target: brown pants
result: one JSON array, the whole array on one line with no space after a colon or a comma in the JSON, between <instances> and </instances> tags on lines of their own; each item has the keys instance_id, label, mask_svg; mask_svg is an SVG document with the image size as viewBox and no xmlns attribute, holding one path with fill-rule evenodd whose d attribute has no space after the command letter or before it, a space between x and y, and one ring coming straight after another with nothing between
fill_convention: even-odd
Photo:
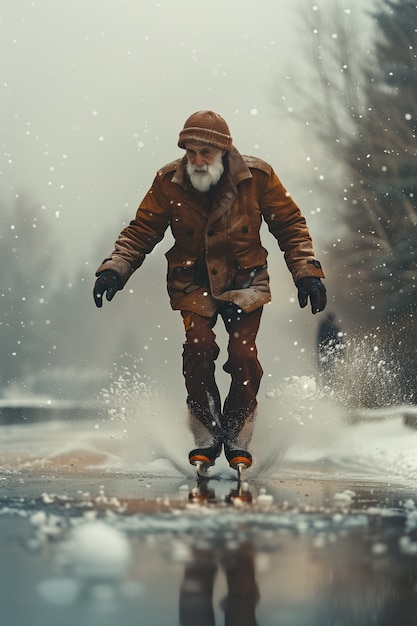
<instances>
[{"instance_id":1,"label":"brown pants","mask_svg":"<svg viewBox=\"0 0 417 626\"><path fill-rule=\"evenodd\" d=\"M262 314L262 306L251 313L245 313L233 304L223 303L213 317L204 317L194 313L182 311L186 337L183 353L183 371L186 387L191 429L198 447L205 447L221 442L237 448L246 448L251 438L257 402L256 398L263 372L257 357L256 339ZM216 336L213 330L219 314L222 318L228 335L228 358L222 369L231 375L230 388L224 403L222 412L220 394L215 379L215 361L219 354L219 348L215 340Z\"/></svg>"}]
</instances>

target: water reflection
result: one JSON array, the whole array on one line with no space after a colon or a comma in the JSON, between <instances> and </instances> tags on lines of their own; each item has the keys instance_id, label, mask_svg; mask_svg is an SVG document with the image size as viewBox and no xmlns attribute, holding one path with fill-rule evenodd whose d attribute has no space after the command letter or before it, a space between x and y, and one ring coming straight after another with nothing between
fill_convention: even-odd
<instances>
[{"instance_id":1,"label":"water reflection","mask_svg":"<svg viewBox=\"0 0 417 626\"><path fill-rule=\"evenodd\" d=\"M190 491L189 496L190 502L199 503L214 503L218 502L215 491L208 480L202 479L197 481L196 486ZM236 487L230 489L229 493L225 498L225 502L237 505L245 503L252 503L252 494L249 487L249 484L245 482L238 482Z\"/></svg>"},{"instance_id":2,"label":"water reflection","mask_svg":"<svg viewBox=\"0 0 417 626\"><path fill-rule=\"evenodd\" d=\"M0 487L0 550L8 569L0 593L2 614L10 615L18 626L87 624L91 626L127 626L204 625L321 626L328 623L340 626L408 626L416 623L417 573L417 490L373 482L292 478L284 473L281 481L239 483L224 479L188 483L175 479L138 480L138 476L93 475L84 468L91 466L93 454L60 454L39 464L39 447L46 442L35 439L32 429L26 426L24 445L31 454L26 457L7 440L7 454L19 460L19 472L4 470ZM70 462L77 464L77 472L69 472ZM67 438L67 429L58 435Z\"/></svg>"},{"instance_id":3,"label":"water reflection","mask_svg":"<svg viewBox=\"0 0 417 626\"><path fill-rule=\"evenodd\" d=\"M179 609L180 626L215 626L215 614L213 606L213 594L214 586L219 570L223 571L227 586L227 592L221 603L221 607L224 612L224 626L232 626L236 624L243 626L257 626L255 611L260 595L255 576L255 547L252 541L236 542L223 538L219 538L206 546L196 545L192 547L189 561L186 565L180 590ZM189 500L195 503L216 503L215 491L207 480L200 480L190 493ZM238 483L225 498L225 502L238 506L252 501L252 495L247 483Z\"/></svg>"}]
</instances>

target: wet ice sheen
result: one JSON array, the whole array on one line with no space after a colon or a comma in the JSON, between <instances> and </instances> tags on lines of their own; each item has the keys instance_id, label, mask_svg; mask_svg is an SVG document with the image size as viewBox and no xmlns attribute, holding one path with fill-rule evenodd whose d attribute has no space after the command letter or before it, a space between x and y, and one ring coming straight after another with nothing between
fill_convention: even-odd
<instances>
[{"instance_id":1,"label":"wet ice sheen","mask_svg":"<svg viewBox=\"0 0 417 626\"><path fill-rule=\"evenodd\" d=\"M338 542L345 543L348 533L363 532L379 519L399 516L399 510L384 506L370 507L362 512L353 511L356 495L351 489L336 492L327 512L317 510L303 512L282 502L277 502L266 486L256 492L251 504L244 504L237 509L221 499L214 505L188 502L189 485L178 484L178 494L172 493L172 502L166 499L168 510L150 514L126 514L122 503L106 495L103 486L96 497L84 492L79 499L60 496L44 492L35 506L32 500L19 497L13 505L0 508L0 517L26 517L32 529L32 537L27 544L29 548L40 555L49 553L55 561L56 576L43 578L36 583L36 591L46 604L59 607L89 607L93 615L116 615L129 601L140 607L144 598L149 603L150 588L147 579L133 580L129 569L151 549L153 562L173 573L194 563L195 550L210 554L221 546L222 553L238 554L241 546L253 546L258 576L268 576L275 554L281 555L283 546L294 540L308 539L316 554L337 551ZM411 535L417 524L416 510L413 498L405 498L399 505L405 524L398 540L398 551L408 557L417 555L417 544ZM378 536L368 547L369 558L380 559L389 553L389 543ZM132 542L140 543L133 560L132 554ZM177 497L183 498L182 505L176 505ZM99 501L102 509L94 509ZM84 509L90 503L92 508Z\"/></svg>"},{"instance_id":2,"label":"wet ice sheen","mask_svg":"<svg viewBox=\"0 0 417 626\"><path fill-rule=\"evenodd\" d=\"M238 554L245 546L252 546L258 576L263 582L263 599L267 598L268 567L277 569L288 551L284 568L292 567L302 553L300 546L308 546L309 560L336 559L330 565L350 559L346 543L349 536L367 536L374 528L393 523L398 529L394 548L392 537L381 533L371 534L371 540L362 548L361 558L374 562L378 573L395 550L405 558L417 556L417 545L414 536L417 525L417 513L413 497L404 497L395 508L380 500L358 510L355 488L334 488L325 507L315 507L301 492L297 504L275 496L274 484L285 490L286 480L315 481L332 480L337 484L354 485L358 478L413 489L417 475L417 433L404 425L404 407L388 409L378 417L351 425L339 407L318 398L309 380L299 379L280 393L276 390L260 401L260 417L253 442L255 465L247 474L247 487L253 501L226 500L234 486L233 473L221 458L213 470L214 480L209 483L217 493L215 505L188 498L196 483L187 461L189 440L180 409L141 385L130 406L123 392L123 405L101 422L48 423L2 427L2 449L0 455L0 486L17 485L0 504L0 520L23 520L31 529L25 545L32 557L51 561L55 574L36 578L36 592L46 605L79 608L86 603L97 615L116 615L132 600L134 606L151 605L150 597L158 586L142 559L150 558L157 570L157 580L166 574L180 586L181 571L194 561L196 551ZM129 512L121 494L116 490L117 498L96 480L93 493L82 478L94 474L128 481L141 488L141 497L155 500L157 512ZM55 489L67 474L80 477L80 489L71 495ZM46 487L35 500L25 495L34 476L45 479ZM158 481L169 479L178 486L162 494L154 490ZM141 573L132 577L132 569L139 568ZM178 598L171 598L171 606L177 606ZM271 612L269 624L277 623ZM299 583L300 592L308 582Z\"/></svg>"}]
</instances>

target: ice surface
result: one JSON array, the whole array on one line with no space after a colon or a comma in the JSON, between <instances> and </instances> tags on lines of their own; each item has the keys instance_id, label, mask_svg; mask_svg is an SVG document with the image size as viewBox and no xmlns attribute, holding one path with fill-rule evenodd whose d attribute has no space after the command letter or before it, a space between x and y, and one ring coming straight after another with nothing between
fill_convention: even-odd
<instances>
[{"instance_id":1,"label":"ice surface","mask_svg":"<svg viewBox=\"0 0 417 626\"><path fill-rule=\"evenodd\" d=\"M341 489L334 495L331 507L341 515L319 520L308 517L308 511L287 515L281 511L277 516L273 493L263 486L253 499L249 510L242 499L236 499L234 507L218 510L188 500L188 486L183 482L194 477L194 470L188 463L188 454L192 441L187 429L183 407L174 405L143 381L127 390L127 385L120 381L114 390L105 396L114 402L109 404L109 417L100 421L67 421L1 426L0 480L17 479L23 486L27 473L45 476L98 472L98 476L129 476L150 485L158 478L177 479L178 489L174 499L183 503L180 510L171 505L170 496L161 496L160 502L166 509L163 515L125 515L125 504L116 497L108 497L103 486L94 497L80 490L76 503L68 501L67 507L79 506L81 517L68 519L54 512L54 505L65 506L65 495L44 491L37 511L6 505L0 511L0 515L27 515L33 530L31 548L36 550L53 538L65 539L67 554L75 555L67 563L78 576L121 577L130 560L124 533L165 534L194 533L196 517L207 536L213 536L232 525L236 515L243 524L255 533L262 529L296 527L299 532L319 531L351 524L366 524L366 515L383 515L384 509L370 510L364 515L349 516L349 510L356 497L353 490ZM252 447L255 464L247 473L248 481L274 481L290 475L313 479L321 477L345 480L363 478L386 484L414 486L417 473L417 432L405 424L403 416L415 413L414 407L392 407L376 411L356 411L354 424L349 413L330 398L319 396L313 379L294 377L261 399ZM224 498L230 490L229 480L236 475L221 457L212 470L213 476L226 482ZM413 499L403 502L410 530L417 526L417 514ZM97 509L113 513L104 526L97 518ZM69 597L75 590L62 579L61 584ZM409 554L415 547L404 541L401 548ZM241 539L243 531L240 524L233 539ZM45 595L54 588L43 587Z\"/></svg>"},{"instance_id":2,"label":"ice surface","mask_svg":"<svg viewBox=\"0 0 417 626\"><path fill-rule=\"evenodd\" d=\"M343 544L347 536L367 533L376 519L380 522L402 519L396 549L404 557L416 556L417 510L413 496L408 495L398 504L400 510L377 500L358 509L356 491L345 484L362 478L380 484L414 487L417 470L417 432L405 424L404 415L415 415L414 407L392 407L376 411L356 411L354 417L330 398L321 397L312 378L293 378L261 398L252 448L255 463L247 474L247 484L242 484L244 498L230 498L235 485L234 474L223 458L218 460L212 474L218 479L209 483L216 492L216 504L200 499L193 470L187 460L192 440L187 430L184 410L144 383L130 391L122 383L108 395L108 417L102 420L80 420L1 426L0 484L17 485L16 494L25 494L35 476L45 480L37 498L7 496L0 505L0 518L25 520L30 529L24 544L32 557L49 558L54 564L55 576L47 572L36 580L36 592L45 605L69 608L86 606L99 615L116 615L130 601L145 604L165 573L176 574L192 563L197 549L211 553L214 545L234 554L244 545L253 546L258 576L268 578L277 553L282 559L282 547L296 537L300 542L291 544L293 552L305 541L314 548L314 558L333 553L336 543ZM285 490L286 480L321 482L332 478L340 488L333 489L325 507L314 507L305 500L288 503L275 495L274 484ZM113 483L119 478L133 486L133 497L146 501L147 490L153 509L128 510L129 502L117 488L111 494L106 490L107 478ZM387 559L393 547L379 531L368 546L371 559ZM146 553L160 568L157 579L143 570ZM159 479L170 481L171 489L155 497L155 486ZM63 488L67 476L76 477L79 487L75 494ZM87 486L85 476L98 478ZM141 572L132 577L132 568Z\"/></svg>"},{"instance_id":3,"label":"ice surface","mask_svg":"<svg viewBox=\"0 0 417 626\"><path fill-rule=\"evenodd\" d=\"M306 377L294 377L260 399L255 431L251 447L255 464L248 472L249 478L279 478L283 467L300 465L313 477L323 472L346 477L373 477L389 482L413 486L417 476L417 431L406 425L404 417L417 416L416 407L396 406L371 411L355 409L354 413L340 406L331 398L319 396L313 379ZM60 467L82 472L88 468L143 477L193 477L195 472L188 463L188 452L194 444L187 428L185 410L142 382L128 391L126 383L120 382L112 392L108 410L108 417L100 421L61 421L1 426L2 444L0 450L0 477L26 470L47 471ZM221 457L212 471L215 476L230 477L235 474Z\"/></svg>"}]
</instances>

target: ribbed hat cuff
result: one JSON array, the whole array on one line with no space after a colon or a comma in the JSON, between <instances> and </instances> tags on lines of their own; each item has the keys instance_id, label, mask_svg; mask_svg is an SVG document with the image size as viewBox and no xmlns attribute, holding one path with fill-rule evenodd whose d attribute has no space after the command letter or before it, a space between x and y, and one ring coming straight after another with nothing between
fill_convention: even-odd
<instances>
[{"instance_id":1,"label":"ribbed hat cuff","mask_svg":"<svg viewBox=\"0 0 417 626\"><path fill-rule=\"evenodd\" d=\"M182 130L179 135L178 147L185 149L185 142L190 141L197 141L212 145L220 149L228 151L232 150L232 137L213 130L195 127L189 127Z\"/></svg>"}]
</instances>

